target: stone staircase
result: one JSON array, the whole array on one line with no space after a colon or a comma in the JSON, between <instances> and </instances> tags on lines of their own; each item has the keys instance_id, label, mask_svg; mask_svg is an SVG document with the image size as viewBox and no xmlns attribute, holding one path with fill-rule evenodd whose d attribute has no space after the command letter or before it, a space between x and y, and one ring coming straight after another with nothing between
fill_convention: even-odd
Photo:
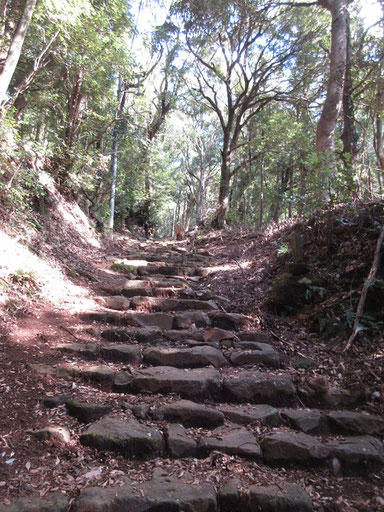
<instances>
[{"instance_id":1,"label":"stone staircase","mask_svg":"<svg viewBox=\"0 0 384 512\"><path fill-rule=\"evenodd\" d=\"M103 399L83 404L75 392L45 400L46 407L54 407L65 404L66 413L79 421L79 442L101 454L112 451L138 466L153 460L152 478L141 482L123 475L118 486L85 488L69 505L63 495L57 493L30 502L20 500L0 510L30 510L86 512L155 511L221 512L250 511L304 511L318 510L337 499L341 487L329 483L345 476L372 475L381 470L384 461L383 446L379 438L384 429L384 419L355 410L366 400L364 394L345 389L322 388L321 379L309 386L298 385L295 373L283 367L279 354L273 347L268 334L255 331L249 317L229 312L231 306L225 297L215 297L204 285L204 278L208 273L203 254L178 254L171 245L153 243L147 254L131 254L126 260L112 264L112 270L122 276L121 285L113 287L114 294L100 297L101 310L78 314L74 319L98 339L94 342L57 345L65 363L56 366L31 365L29 370L75 382L84 382L102 392ZM113 288L106 283L103 290L108 293ZM320 482L313 480L314 473L321 475ZM177 461L182 461L182 471L178 471Z\"/></svg>"}]
</instances>

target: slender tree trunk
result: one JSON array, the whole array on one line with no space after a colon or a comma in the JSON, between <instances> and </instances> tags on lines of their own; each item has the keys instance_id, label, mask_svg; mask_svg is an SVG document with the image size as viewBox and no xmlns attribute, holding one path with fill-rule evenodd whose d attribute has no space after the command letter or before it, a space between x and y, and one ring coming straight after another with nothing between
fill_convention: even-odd
<instances>
[{"instance_id":1,"label":"slender tree trunk","mask_svg":"<svg viewBox=\"0 0 384 512\"><path fill-rule=\"evenodd\" d=\"M46 57L52 45L57 38L60 33L60 30L57 30L45 45L38 55L34 60L33 67L31 71L15 86L15 89L8 101L6 103L6 107L7 109L13 105L19 96L19 95L24 93L28 90L41 69L47 64Z\"/></svg>"},{"instance_id":2,"label":"slender tree trunk","mask_svg":"<svg viewBox=\"0 0 384 512\"><path fill-rule=\"evenodd\" d=\"M261 229L263 224L264 204L264 156L261 157L260 168L260 179L259 183L260 183L259 205L259 229Z\"/></svg>"},{"instance_id":3,"label":"slender tree trunk","mask_svg":"<svg viewBox=\"0 0 384 512\"><path fill-rule=\"evenodd\" d=\"M348 0L319 0L319 4L331 12L332 20L330 62L330 69L326 97L321 116L317 128L317 153L322 159L324 164L329 168L331 175L335 173L336 169L335 150L335 131L342 103L347 57L347 8Z\"/></svg>"},{"instance_id":4,"label":"slender tree trunk","mask_svg":"<svg viewBox=\"0 0 384 512\"><path fill-rule=\"evenodd\" d=\"M293 215L292 199L293 195L294 177L294 171L293 166L292 166L289 171L289 193L288 212L288 217L291 219Z\"/></svg>"},{"instance_id":5,"label":"slender tree trunk","mask_svg":"<svg viewBox=\"0 0 384 512\"><path fill-rule=\"evenodd\" d=\"M24 8L23 12L15 32L2 68L0 72L0 105L3 104L6 98L6 94L15 70L21 54L22 48L29 25L34 11L35 5L37 0L25 0Z\"/></svg>"},{"instance_id":6,"label":"slender tree trunk","mask_svg":"<svg viewBox=\"0 0 384 512\"><path fill-rule=\"evenodd\" d=\"M115 204L116 192L116 187L118 168L118 155L119 133L119 119L115 123L113 131L112 150L112 163L111 161L112 178L110 196L110 211L108 227L113 231L114 225ZM120 74L118 80L117 100L119 107L121 103L122 87L122 80ZM120 110L120 107L117 109Z\"/></svg>"}]
</instances>

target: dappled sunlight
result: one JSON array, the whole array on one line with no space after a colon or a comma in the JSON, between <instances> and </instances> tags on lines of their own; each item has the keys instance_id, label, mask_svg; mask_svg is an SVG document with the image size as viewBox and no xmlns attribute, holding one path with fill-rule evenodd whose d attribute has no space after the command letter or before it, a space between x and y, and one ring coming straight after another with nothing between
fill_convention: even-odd
<instances>
[{"instance_id":1,"label":"dappled sunlight","mask_svg":"<svg viewBox=\"0 0 384 512\"><path fill-rule=\"evenodd\" d=\"M246 260L244 261L239 261L235 263L226 263L221 265L213 266L208 267L208 270L213 273L216 272L226 272L233 271L241 269L244 270L250 268L252 264L252 260Z\"/></svg>"},{"instance_id":2,"label":"dappled sunlight","mask_svg":"<svg viewBox=\"0 0 384 512\"><path fill-rule=\"evenodd\" d=\"M2 284L0 292L0 304L4 306L15 300L15 285L20 294L25 294L32 299L35 294L35 298L41 297L57 305L65 306L67 304L72 304L75 298L79 309L92 307L95 302L88 298L88 290L84 287L72 284L59 268L37 256L19 240L11 237L4 232L0 230L0 277Z\"/></svg>"}]
</instances>

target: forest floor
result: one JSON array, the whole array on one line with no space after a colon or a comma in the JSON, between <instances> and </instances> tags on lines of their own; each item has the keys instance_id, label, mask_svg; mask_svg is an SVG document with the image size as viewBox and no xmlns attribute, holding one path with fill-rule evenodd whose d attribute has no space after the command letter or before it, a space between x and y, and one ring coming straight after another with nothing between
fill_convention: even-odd
<instances>
[{"instance_id":1,"label":"forest floor","mask_svg":"<svg viewBox=\"0 0 384 512\"><path fill-rule=\"evenodd\" d=\"M44 227L29 237L16 236L10 229L2 234L0 270L1 287L0 304L2 315L0 330L0 501L6 505L17 496L44 496L53 491L65 492L70 499L81 489L90 485L108 486L116 484L124 471L137 480L146 480L153 470L153 461L126 466L120 457L106 452L97 458L93 449L81 446L75 420L67 417L63 408L47 409L41 404L43 398L79 391L83 402L101 401L103 392L91 386L64 381L48 376L42 382L41 375L29 370L31 363L58 365L64 356L55 349L59 343L93 342L96 334L91 329L85 330L74 321L74 312L101 309L100 299L101 287L107 280L111 285L117 277L111 270L111 261L127 254L145 250L151 245L150 241L119 235L113 239L97 237L75 206L66 205L54 218L46 219ZM378 328L369 342L356 342L349 352L341 352L348 336L323 339L314 330L314 312L322 310L333 311L336 307L332 300L345 298L351 290L337 291L320 304L311 305L309 310L289 316L278 316L264 308L264 302L277 276L282 273L287 260L285 255L277 257L278 247L284 247L294 228L289 226L256 234L232 232L194 237L175 244L191 252L198 248L207 252L210 272L204 283L214 294L229 297L232 311L252 316L255 325L270 335L274 348L279 352L285 366L289 368L293 360L302 358L315 361L311 376L324 376L329 386L364 388L367 398L363 410L378 415L383 415L384 382L383 377L384 344ZM337 238L337 267L360 269L361 276L368 275L377 233L364 235L365 250L359 253L364 225L358 229L346 220L345 226L334 222L338 214L321 224L317 219L312 221L312 233L305 243L306 258L315 271L340 279L334 261L325 250ZM382 473L350 478L335 478L328 472L314 471L309 483L306 471L306 486L312 488L316 504L316 489L328 484L330 500L328 506L318 504L316 510L359 511L384 510L384 479ZM43 442L26 433L37 430L48 423L64 422L71 432L72 442L66 445L54 440ZM373 207L362 204L359 217L372 215ZM266 483L269 478L268 470L261 470L259 481ZM294 480L301 481L304 476L297 468ZM233 474L243 462L232 462ZM178 472L183 473L183 462L177 462ZM204 472L204 461L196 469ZM105 394L105 400L111 402L111 394ZM116 395L112 399L118 403L121 397ZM218 479L222 470L217 467ZM323 260L319 255L324 250ZM357 297L360 288L356 285Z\"/></svg>"}]
</instances>

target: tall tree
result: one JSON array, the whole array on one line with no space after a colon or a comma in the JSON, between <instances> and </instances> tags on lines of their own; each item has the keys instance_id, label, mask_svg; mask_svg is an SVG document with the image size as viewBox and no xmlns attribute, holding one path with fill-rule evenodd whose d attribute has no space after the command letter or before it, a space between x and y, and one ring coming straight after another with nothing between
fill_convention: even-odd
<instances>
[{"instance_id":1,"label":"tall tree","mask_svg":"<svg viewBox=\"0 0 384 512\"><path fill-rule=\"evenodd\" d=\"M330 167L331 172L335 172L335 131L342 104L347 60L348 32L348 0L319 0L319 5L327 10L331 13L332 21L331 35L330 66L326 97L323 107L322 112L317 128L317 151L324 163Z\"/></svg>"},{"instance_id":2,"label":"tall tree","mask_svg":"<svg viewBox=\"0 0 384 512\"><path fill-rule=\"evenodd\" d=\"M284 65L293 58L305 36L297 27L292 31L289 22L289 11L285 20L278 13L275 4L267 0L250 1L246 0L202 3L196 0L180 0L175 10L183 16L185 33L188 49L195 58L196 80L195 91L218 117L222 132L221 161L221 170L218 206L212 222L212 227L220 229L224 227L231 179L244 165L244 161L234 164L234 155L241 145L241 133L253 117L272 101L280 99L288 94L287 83L284 77ZM259 157L253 154L252 159Z\"/></svg>"},{"instance_id":3,"label":"tall tree","mask_svg":"<svg viewBox=\"0 0 384 512\"><path fill-rule=\"evenodd\" d=\"M11 81L20 57L23 45L34 10L37 0L25 0L23 11L9 47L7 54L4 61L1 65L0 72L0 105L5 101L8 88Z\"/></svg>"}]
</instances>

